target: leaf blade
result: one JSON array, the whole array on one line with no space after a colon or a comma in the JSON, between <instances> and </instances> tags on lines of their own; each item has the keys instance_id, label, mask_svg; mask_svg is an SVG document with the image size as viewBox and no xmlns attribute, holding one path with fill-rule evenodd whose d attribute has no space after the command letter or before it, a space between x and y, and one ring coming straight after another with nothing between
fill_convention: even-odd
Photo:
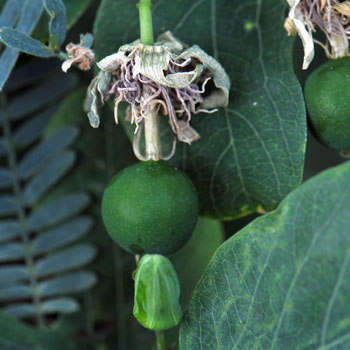
<instances>
[{"instance_id":1,"label":"leaf blade","mask_svg":"<svg viewBox=\"0 0 350 350\"><path fill-rule=\"evenodd\" d=\"M30 37L27 35L15 29L11 28L5 28L0 28L0 40L7 46L13 49L26 53L30 55L41 57L50 57L53 55L49 48L47 47L39 41Z\"/></svg>"},{"instance_id":2,"label":"leaf blade","mask_svg":"<svg viewBox=\"0 0 350 350\"><path fill-rule=\"evenodd\" d=\"M60 0L44 0L44 5L46 10L50 17L49 29L50 37L50 47L58 50L60 46L64 41L66 35L67 19L66 9L64 3Z\"/></svg>"},{"instance_id":3,"label":"leaf blade","mask_svg":"<svg viewBox=\"0 0 350 350\"><path fill-rule=\"evenodd\" d=\"M182 328L180 337L181 349L197 349L200 342L205 342L204 349L231 347L238 349L254 348L259 349L287 349L332 348L339 340L340 348L346 348L350 343L349 331L350 317L344 309L350 284L350 274L345 272L350 263L349 236L344 232L344 227L349 227L349 216L350 190L348 180L350 172L350 162L324 172L307 182L287 197L275 211L254 221L221 246L215 255L201 281L197 286Z\"/></svg>"}]
</instances>

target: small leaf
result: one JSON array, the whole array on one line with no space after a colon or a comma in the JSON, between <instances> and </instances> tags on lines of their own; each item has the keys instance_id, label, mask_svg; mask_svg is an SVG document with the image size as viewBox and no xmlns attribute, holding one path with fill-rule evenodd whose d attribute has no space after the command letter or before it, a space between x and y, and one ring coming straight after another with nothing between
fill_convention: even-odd
<instances>
[{"instance_id":1,"label":"small leaf","mask_svg":"<svg viewBox=\"0 0 350 350\"><path fill-rule=\"evenodd\" d=\"M58 299L53 299L45 301L40 304L40 310L42 314L65 313L71 313L77 311L79 308L79 304L72 298L56 298ZM20 303L22 304L11 305L3 309L8 314L16 318L23 318L34 317L38 314L33 304L31 303Z\"/></svg>"},{"instance_id":2,"label":"small leaf","mask_svg":"<svg viewBox=\"0 0 350 350\"><path fill-rule=\"evenodd\" d=\"M78 129L71 126L67 126L58 131L49 138L40 143L39 145L29 151L21 160L19 167L20 176L24 179L28 178L34 174L39 172L45 163L51 158L64 149L69 147L74 141L77 137L78 133Z\"/></svg>"},{"instance_id":3,"label":"small leaf","mask_svg":"<svg viewBox=\"0 0 350 350\"><path fill-rule=\"evenodd\" d=\"M49 76L57 72L60 68L60 62L55 58L50 58L43 60L32 57L27 59L22 63L16 67L16 69L12 72L6 85L6 91L8 92L15 91L28 86L33 85L43 80Z\"/></svg>"},{"instance_id":4,"label":"small leaf","mask_svg":"<svg viewBox=\"0 0 350 350\"><path fill-rule=\"evenodd\" d=\"M19 55L18 51L12 48L8 47L6 47L6 48L2 53L0 57L0 91L2 91L2 89L15 65Z\"/></svg>"},{"instance_id":5,"label":"small leaf","mask_svg":"<svg viewBox=\"0 0 350 350\"><path fill-rule=\"evenodd\" d=\"M58 299L54 299L48 300L42 303L41 308L44 313L57 313L55 312L64 313L71 313L77 311L79 308L79 304L72 298L56 298Z\"/></svg>"},{"instance_id":6,"label":"small leaf","mask_svg":"<svg viewBox=\"0 0 350 350\"><path fill-rule=\"evenodd\" d=\"M49 57L53 55L49 48L47 47L39 41L30 37L15 29L5 27L0 29L0 40L7 46L13 49L32 55L40 57Z\"/></svg>"},{"instance_id":7,"label":"small leaf","mask_svg":"<svg viewBox=\"0 0 350 350\"><path fill-rule=\"evenodd\" d=\"M46 10L50 17L49 31L50 35L50 45L54 50L59 49L60 46L64 41L66 34L67 19L66 10L62 0L44 0L44 5Z\"/></svg>"},{"instance_id":8,"label":"small leaf","mask_svg":"<svg viewBox=\"0 0 350 350\"><path fill-rule=\"evenodd\" d=\"M21 230L20 226L18 222L14 220L1 220L0 225L0 243L9 240L20 236L21 234Z\"/></svg>"},{"instance_id":9,"label":"small leaf","mask_svg":"<svg viewBox=\"0 0 350 350\"><path fill-rule=\"evenodd\" d=\"M75 74L69 74L65 75L61 74L56 77L49 79L38 85L29 89L12 99L8 108L10 117L12 121L16 121L28 116L32 113L50 104L72 88L78 79ZM0 123L2 123L1 118Z\"/></svg>"},{"instance_id":10,"label":"small leaf","mask_svg":"<svg viewBox=\"0 0 350 350\"><path fill-rule=\"evenodd\" d=\"M30 35L34 29L43 11L43 4L42 0L27 0L24 5L22 11L21 17L16 28L18 32L24 33L22 34Z\"/></svg>"},{"instance_id":11,"label":"small leaf","mask_svg":"<svg viewBox=\"0 0 350 350\"><path fill-rule=\"evenodd\" d=\"M37 115L24 122L16 129L14 133L13 138L15 145L19 148L24 148L26 147L35 141L42 135L52 116L57 108L57 104L53 104L53 105L44 110Z\"/></svg>"},{"instance_id":12,"label":"small leaf","mask_svg":"<svg viewBox=\"0 0 350 350\"><path fill-rule=\"evenodd\" d=\"M97 279L94 273L83 271L70 274L64 276L51 279L41 283L39 287L40 295L42 297L65 294L70 293L80 292L89 288L96 284ZM1 296L1 289L0 291L0 298Z\"/></svg>"},{"instance_id":13,"label":"small leaf","mask_svg":"<svg viewBox=\"0 0 350 350\"><path fill-rule=\"evenodd\" d=\"M21 16L18 22L17 30L21 31L24 35L30 35L37 23L39 19L42 12L43 6L42 0L29 0L25 1L24 6L18 6L19 1L17 0L9 0L6 5L3 13L5 17L9 16L9 21L7 24L3 22L0 28L5 27L12 27L16 19L17 15L11 17L10 13L6 13L6 8L14 5L12 4L18 5L17 10L15 11L21 10ZM0 91L1 91L9 76L16 62L19 55L18 51L12 48L7 47L4 51L0 57ZM23 2L20 4L23 5Z\"/></svg>"},{"instance_id":14,"label":"small leaf","mask_svg":"<svg viewBox=\"0 0 350 350\"><path fill-rule=\"evenodd\" d=\"M6 243L8 244L4 244L0 245L0 262L3 262L17 260L25 256L24 255L23 245L19 243Z\"/></svg>"},{"instance_id":15,"label":"small leaf","mask_svg":"<svg viewBox=\"0 0 350 350\"><path fill-rule=\"evenodd\" d=\"M75 268L80 267L88 263L95 257L96 253L96 249L92 245L88 244L82 244L71 247L40 260L37 264L37 273L38 277L44 277L48 275L55 274L69 270Z\"/></svg>"},{"instance_id":16,"label":"small leaf","mask_svg":"<svg viewBox=\"0 0 350 350\"><path fill-rule=\"evenodd\" d=\"M4 142L3 138L0 138L0 157L4 156L6 153L6 147L4 146ZM0 117L1 119L1 114Z\"/></svg>"},{"instance_id":17,"label":"small leaf","mask_svg":"<svg viewBox=\"0 0 350 350\"><path fill-rule=\"evenodd\" d=\"M255 220L228 240L218 249L201 279L196 287L182 325L180 336L180 348L184 350L201 349L205 350L220 349L268 349L272 350L319 349L350 349L350 324L349 301L350 279L350 237L349 233L350 221L350 161L339 166L327 170L306 182L285 198L276 210Z\"/></svg>"},{"instance_id":18,"label":"small leaf","mask_svg":"<svg viewBox=\"0 0 350 350\"><path fill-rule=\"evenodd\" d=\"M22 280L28 280L29 278L28 272L25 266L21 265L16 265L18 266L1 266L0 269L0 285L9 285Z\"/></svg>"},{"instance_id":19,"label":"small leaf","mask_svg":"<svg viewBox=\"0 0 350 350\"><path fill-rule=\"evenodd\" d=\"M24 199L26 204L30 206L37 202L41 197L71 169L74 163L76 158L76 154L72 151L67 151L60 154L53 159L40 173L27 184L24 189Z\"/></svg>"},{"instance_id":20,"label":"small leaf","mask_svg":"<svg viewBox=\"0 0 350 350\"><path fill-rule=\"evenodd\" d=\"M8 0L2 10L0 17L0 28L3 27L13 27L16 23L21 13L23 2L23 0Z\"/></svg>"},{"instance_id":21,"label":"small leaf","mask_svg":"<svg viewBox=\"0 0 350 350\"><path fill-rule=\"evenodd\" d=\"M68 222L56 228L41 234L36 238L34 240L32 244L33 254L42 254L54 249L60 248L65 245L71 243L75 241L83 235L91 228L92 224L91 218L82 216Z\"/></svg>"},{"instance_id":22,"label":"small leaf","mask_svg":"<svg viewBox=\"0 0 350 350\"><path fill-rule=\"evenodd\" d=\"M18 300L27 298L31 297L31 293L30 289L27 285L23 284L19 284L17 285L5 287L0 287L0 300Z\"/></svg>"},{"instance_id":23,"label":"small leaf","mask_svg":"<svg viewBox=\"0 0 350 350\"><path fill-rule=\"evenodd\" d=\"M82 193L74 194L68 195L51 202L42 208L34 212L29 218L29 225L32 230L39 230L51 226L71 217L77 214L87 207L90 201L88 196Z\"/></svg>"},{"instance_id":24,"label":"small leaf","mask_svg":"<svg viewBox=\"0 0 350 350\"><path fill-rule=\"evenodd\" d=\"M6 216L14 214L17 212L17 205L15 200L13 196L9 195L0 195L0 217L2 216Z\"/></svg>"},{"instance_id":25,"label":"small leaf","mask_svg":"<svg viewBox=\"0 0 350 350\"><path fill-rule=\"evenodd\" d=\"M10 187L12 183L12 180L11 175L8 169L0 167L0 189L2 189Z\"/></svg>"}]
</instances>

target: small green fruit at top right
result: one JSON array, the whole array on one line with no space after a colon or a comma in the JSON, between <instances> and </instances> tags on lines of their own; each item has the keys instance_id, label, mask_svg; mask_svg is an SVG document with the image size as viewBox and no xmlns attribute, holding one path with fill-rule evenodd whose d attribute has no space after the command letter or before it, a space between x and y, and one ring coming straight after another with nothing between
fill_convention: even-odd
<instances>
[{"instance_id":1,"label":"small green fruit at top right","mask_svg":"<svg viewBox=\"0 0 350 350\"><path fill-rule=\"evenodd\" d=\"M311 123L317 138L330 148L343 150L350 149L350 57L342 57L344 58L331 59L311 73L307 79L304 92L306 104Z\"/></svg>"}]
</instances>

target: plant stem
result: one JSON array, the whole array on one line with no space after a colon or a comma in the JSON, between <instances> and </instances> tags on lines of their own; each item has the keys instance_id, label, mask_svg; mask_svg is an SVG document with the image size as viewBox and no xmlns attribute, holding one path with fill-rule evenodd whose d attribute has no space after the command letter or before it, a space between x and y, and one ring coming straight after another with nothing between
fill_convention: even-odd
<instances>
[{"instance_id":1,"label":"plant stem","mask_svg":"<svg viewBox=\"0 0 350 350\"><path fill-rule=\"evenodd\" d=\"M166 348L165 342L164 333L163 331L155 331L156 337L157 350L165 350Z\"/></svg>"},{"instance_id":2,"label":"plant stem","mask_svg":"<svg viewBox=\"0 0 350 350\"><path fill-rule=\"evenodd\" d=\"M140 0L138 4L137 5L139 11L140 29L140 39L142 44L147 45L152 45L154 44L153 33L152 16L151 9L152 7L151 0Z\"/></svg>"},{"instance_id":3,"label":"plant stem","mask_svg":"<svg viewBox=\"0 0 350 350\"><path fill-rule=\"evenodd\" d=\"M150 108L147 114L144 119L145 135L145 144L146 148L145 151L147 159L151 159L155 161L160 160L161 154L160 134L159 131L159 117L156 110L154 108Z\"/></svg>"},{"instance_id":4,"label":"plant stem","mask_svg":"<svg viewBox=\"0 0 350 350\"><path fill-rule=\"evenodd\" d=\"M161 150L159 130L159 118L155 109L151 107L148 112L144 117L145 137L145 143L146 147L145 151L147 160L151 159L156 161L160 160L161 156ZM151 0L140 0L137 6L139 11L140 27L140 39L142 44L147 45L154 45L153 33L152 16L151 9L152 7Z\"/></svg>"}]
</instances>

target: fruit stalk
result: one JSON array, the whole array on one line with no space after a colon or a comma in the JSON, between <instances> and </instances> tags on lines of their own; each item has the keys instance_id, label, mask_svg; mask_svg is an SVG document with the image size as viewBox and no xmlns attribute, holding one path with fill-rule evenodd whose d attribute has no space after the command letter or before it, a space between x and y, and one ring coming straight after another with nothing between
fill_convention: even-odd
<instances>
[{"instance_id":1,"label":"fruit stalk","mask_svg":"<svg viewBox=\"0 0 350 350\"><path fill-rule=\"evenodd\" d=\"M157 350L164 350L166 349L165 344L164 332L162 331L156 331L155 334L156 334L156 338Z\"/></svg>"},{"instance_id":2,"label":"fruit stalk","mask_svg":"<svg viewBox=\"0 0 350 350\"><path fill-rule=\"evenodd\" d=\"M154 45L153 32L152 16L151 9L152 7L151 0L140 0L138 4L137 5L139 11L140 31L140 40L142 44L147 45Z\"/></svg>"},{"instance_id":3,"label":"fruit stalk","mask_svg":"<svg viewBox=\"0 0 350 350\"><path fill-rule=\"evenodd\" d=\"M146 149L145 150L146 155L146 159L150 160L151 159L155 161L160 160L161 156L161 145L160 141L159 122L159 118L157 110L154 108L150 108L144 120L145 144Z\"/></svg>"},{"instance_id":4,"label":"fruit stalk","mask_svg":"<svg viewBox=\"0 0 350 350\"><path fill-rule=\"evenodd\" d=\"M146 153L145 160L153 160L157 161L161 159L161 148L159 130L159 119L157 111L155 108L150 107L146 115L144 115L144 121L145 143L146 147L145 152ZM150 0L140 0L137 6L139 11L140 29L140 40L142 44L147 45L154 45L153 30L152 19L152 15L151 11L152 5Z\"/></svg>"}]
</instances>

